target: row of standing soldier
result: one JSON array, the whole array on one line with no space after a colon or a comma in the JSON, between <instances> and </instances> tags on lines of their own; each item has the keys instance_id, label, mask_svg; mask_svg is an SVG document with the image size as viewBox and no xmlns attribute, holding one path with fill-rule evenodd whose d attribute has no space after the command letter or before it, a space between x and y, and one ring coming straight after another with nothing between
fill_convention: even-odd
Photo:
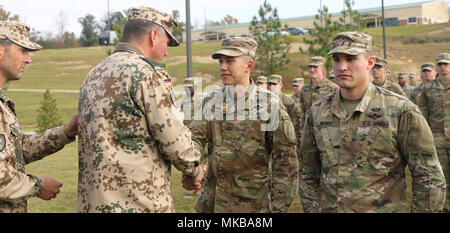
<instances>
[{"instance_id":1,"label":"row of standing soldier","mask_svg":"<svg viewBox=\"0 0 450 233\"><path fill-rule=\"evenodd\" d=\"M360 32L346 32L337 34L333 39L332 49L328 55L333 56L333 68L338 86L323 77L324 59L316 56L310 59L309 70L311 81L301 89L299 104L281 93L282 77L278 75L269 76L270 91L257 86L249 77L254 66L257 44L252 38L230 37L222 41L221 49L211 56L219 61L219 70L224 86L209 93L202 101L203 119L191 121L187 128L182 122L183 116L177 106L170 76L160 63L167 54L167 47L180 45L172 33L177 24L168 14L149 7L129 8L122 41L111 55L89 72L81 87L78 107L79 121L77 113L66 126L35 137L42 138L41 152L27 144L25 140L10 142L6 140L21 132L17 123L4 125L2 153L0 170L2 175L1 212L26 212L26 199L44 194L46 183L43 178L25 174L23 164L40 158L61 148L78 133L79 166L77 212L175 212L170 186L170 172L172 165L183 173L183 187L190 190L204 186L196 205L197 212L286 212L299 190L304 212L409 212L405 199L405 165L411 170L413 186L412 212L437 212L442 210L445 200L445 181L430 128L418 107L405 98L373 84L370 80L372 68L380 63L372 55L372 37ZM442 65L441 82L427 84L416 96L426 98L423 102L448 105L448 68ZM40 49L28 39L28 28L20 24L4 23L1 27L2 36L27 52ZM449 113L430 109L430 121L447 127ZM448 145L448 134L447 130L436 137L436 146ZM233 98L244 101L244 121L235 117L240 113ZM12 102L5 97L1 99L11 116L16 119ZM439 101L435 90L443 91L447 99ZM272 109L277 118L270 118L262 109ZM438 65L448 64L448 54L444 54ZM50 197L54 197L60 190L56 183ZM27 155L31 152L42 154L30 160ZM257 112L258 119L249 119L252 112ZM200 165L201 157L207 158L207 165ZM15 177L28 178L19 184ZM235 91L236 86L244 87L244 92ZM17 145L25 153L17 155ZM23 63L32 63L28 56ZM231 101L223 96L234 96ZM50 148L49 143L58 144ZM448 147L444 150L448 157Z\"/></svg>"}]
</instances>

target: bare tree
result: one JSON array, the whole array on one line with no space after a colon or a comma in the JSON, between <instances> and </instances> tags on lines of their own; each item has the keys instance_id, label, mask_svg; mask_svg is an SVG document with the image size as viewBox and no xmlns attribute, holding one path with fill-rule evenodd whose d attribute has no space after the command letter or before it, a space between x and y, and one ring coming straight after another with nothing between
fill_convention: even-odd
<instances>
[{"instance_id":1,"label":"bare tree","mask_svg":"<svg viewBox=\"0 0 450 233\"><path fill-rule=\"evenodd\" d=\"M2 5L0 5L0 20L3 21L20 21L20 19L18 15L17 14L13 15L12 14L12 13L4 9Z\"/></svg>"}]
</instances>

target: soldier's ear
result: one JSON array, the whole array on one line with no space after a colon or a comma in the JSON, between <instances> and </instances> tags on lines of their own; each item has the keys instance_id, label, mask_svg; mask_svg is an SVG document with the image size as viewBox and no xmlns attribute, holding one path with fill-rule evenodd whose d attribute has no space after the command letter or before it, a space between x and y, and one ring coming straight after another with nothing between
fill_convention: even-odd
<instances>
[{"instance_id":1,"label":"soldier's ear","mask_svg":"<svg viewBox=\"0 0 450 233\"><path fill-rule=\"evenodd\" d=\"M153 47L155 45L159 35L158 34L157 30L153 29L149 31L147 37L148 35L148 41L151 45Z\"/></svg>"},{"instance_id":2,"label":"soldier's ear","mask_svg":"<svg viewBox=\"0 0 450 233\"><path fill-rule=\"evenodd\" d=\"M253 59L251 58L247 59L249 60L248 63L248 68L247 66L248 71L251 71L254 67L255 64Z\"/></svg>"},{"instance_id":3,"label":"soldier's ear","mask_svg":"<svg viewBox=\"0 0 450 233\"><path fill-rule=\"evenodd\" d=\"M375 64L375 57L373 56L369 56L368 59L368 63L367 68L368 70L372 70Z\"/></svg>"}]
</instances>

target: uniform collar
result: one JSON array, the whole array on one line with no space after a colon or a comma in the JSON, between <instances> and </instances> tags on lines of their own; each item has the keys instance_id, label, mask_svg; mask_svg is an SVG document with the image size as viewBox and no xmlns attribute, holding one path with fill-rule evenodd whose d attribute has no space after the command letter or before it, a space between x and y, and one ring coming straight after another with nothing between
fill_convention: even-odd
<instances>
[{"instance_id":1,"label":"uniform collar","mask_svg":"<svg viewBox=\"0 0 450 233\"><path fill-rule=\"evenodd\" d=\"M8 105L15 114L15 103L7 96L6 95L3 89L0 89L0 100L4 103L8 104Z\"/></svg>"},{"instance_id":2,"label":"uniform collar","mask_svg":"<svg viewBox=\"0 0 450 233\"><path fill-rule=\"evenodd\" d=\"M139 49L132 45L128 43L120 42L116 47L113 53L120 52L128 52L135 53L139 55L144 56L144 55Z\"/></svg>"},{"instance_id":3,"label":"uniform collar","mask_svg":"<svg viewBox=\"0 0 450 233\"><path fill-rule=\"evenodd\" d=\"M339 89L335 94L332 104L331 108L331 112L337 117L341 119L345 119L347 116L346 111L342 102L341 95L341 89ZM365 112L367 109L374 93L375 89L375 85L371 82L369 82L369 84L361 100L356 107L354 111Z\"/></svg>"}]
</instances>

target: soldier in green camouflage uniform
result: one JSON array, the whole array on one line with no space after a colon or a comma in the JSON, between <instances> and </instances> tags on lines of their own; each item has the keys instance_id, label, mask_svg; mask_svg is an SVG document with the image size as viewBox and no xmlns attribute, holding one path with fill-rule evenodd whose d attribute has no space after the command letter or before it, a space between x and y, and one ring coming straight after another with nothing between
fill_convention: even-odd
<instances>
[{"instance_id":1,"label":"soldier in green camouflage uniform","mask_svg":"<svg viewBox=\"0 0 450 233\"><path fill-rule=\"evenodd\" d=\"M399 85L402 89L403 91L410 100L412 100L414 92L414 87L409 85L406 80L406 73L400 72L402 73L398 73L398 79Z\"/></svg>"},{"instance_id":2,"label":"soldier in green camouflage uniform","mask_svg":"<svg viewBox=\"0 0 450 233\"><path fill-rule=\"evenodd\" d=\"M341 32L332 39L332 49L328 54L333 56L333 67L340 90L319 100L311 107L305 125L301 147L302 155L302 165L300 185L302 206L306 212L409 212L405 195L405 165L410 168L412 176L412 212L437 212L443 209L445 190L445 179L437 155L431 131L417 106L404 97L373 85L369 80L369 73L375 62L375 58L371 55L372 39L369 35L359 32Z\"/></svg>"},{"instance_id":3,"label":"soldier in green camouflage uniform","mask_svg":"<svg viewBox=\"0 0 450 233\"><path fill-rule=\"evenodd\" d=\"M194 78L190 77L184 80L184 84L186 92L186 94L181 101L181 105L180 106L181 110L184 114L184 122L183 120L184 125L189 126L192 122L193 121L195 116L198 115L200 118L202 114L201 110L202 100L202 93L198 90L202 87L198 87L198 84Z\"/></svg>"},{"instance_id":4,"label":"soldier in green camouflage uniform","mask_svg":"<svg viewBox=\"0 0 450 233\"><path fill-rule=\"evenodd\" d=\"M390 81L392 80L392 71L391 70L387 70L385 76L386 74L386 79Z\"/></svg>"},{"instance_id":5,"label":"soldier in green camouflage uniform","mask_svg":"<svg viewBox=\"0 0 450 233\"><path fill-rule=\"evenodd\" d=\"M388 65L388 63L385 59L377 57L376 56L376 61L375 65L372 70L372 75L373 73L374 80L372 81L374 85L378 86L393 92L406 97L406 94L405 94L400 86L386 79L385 73L386 73Z\"/></svg>"},{"instance_id":6,"label":"soldier in green camouflage uniform","mask_svg":"<svg viewBox=\"0 0 450 233\"><path fill-rule=\"evenodd\" d=\"M444 172L448 188L450 184L450 114L450 53L442 53L437 56L436 60L438 67L439 77L432 81L426 83L422 90L418 94L418 105L421 109L424 116L428 122L432 131L439 159ZM445 213L450 211L450 195L447 191L446 202L444 209Z\"/></svg>"},{"instance_id":7,"label":"soldier in green camouflage uniform","mask_svg":"<svg viewBox=\"0 0 450 233\"><path fill-rule=\"evenodd\" d=\"M39 45L34 43L29 40L29 32L30 28L26 25L16 22L12 22L0 21L0 116L1 120L0 127L0 213L22 213L27 212L27 200L33 197L38 197L44 200L55 198L58 193L62 183L50 177L37 176L25 173L25 165L43 158L63 148L65 144L73 142L77 133L77 115L73 116L69 123L64 126L46 130L43 134L27 134L22 131L17 118L14 102L7 97L4 90L1 89L7 81L12 81L20 79L27 65L31 63L30 52L36 51L43 48Z\"/></svg>"},{"instance_id":8,"label":"soldier in green camouflage uniform","mask_svg":"<svg viewBox=\"0 0 450 233\"><path fill-rule=\"evenodd\" d=\"M316 57L312 57L309 59L308 68L311 80L302 88L301 93L301 101L302 119L301 117L302 129L305 122L305 115L315 101L316 101L322 97L338 90L339 88L336 84L329 80L324 77L325 65L324 67L325 59L322 57L318 56Z\"/></svg>"},{"instance_id":9,"label":"soldier in green camouflage uniform","mask_svg":"<svg viewBox=\"0 0 450 233\"><path fill-rule=\"evenodd\" d=\"M328 79L334 83L336 83L336 78L333 71L334 70L330 70L328 74Z\"/></svg>"},{"instance_id":10,"label":"soldier in green camouflage uniform","mask_svg":"<svg viewBox=\"0 0 450 233\"><path fill-rule=\"evenodd\" d=\"M183 123L183 115L177 107L170 76L160 63L167 52L167 46L179 46L178 42L171 33L176 26L176 22L167 14L152 8L141 7L128 9L128 18L123 31L123 43L119 43L112 54L89 72L80 89L79 114L85 120L78 123L79 135L79 170L77 212L175 212L171 188L171 165L199 182L203 172L199 165L200 154L195 150L191 138L191 133Z\"/></svg>"},{"instance_id":11,"label":"soldier in green camouflage uniform","mask_svg":"<svg viewBox=\"0 0 450 233\"><path fill-rule=\"evenodd\" d=\"M256 85L259 87L264 88L262 89L267 89L267 77L265 76L258 76L256 81Z\"/></svg>"},{"instance_id":12,"label":"soldier in green camouflage uniform","mask_svg":"<svg viewBox=\"0 0 450 233\"><path fill-rule=\"evenodd\" d=\"M203 113L205 121L194 121L192 125L193 139L196 145L196 149L208 155L208 169L205 178L204 189L196 204L196 210L201 213L262 212L286 212L296 194L298 185L298 163L295 151L296 147L296 141L294 129L289 116L277 96L264 89L256 86L250 79L250 73L254 66L254 60L257 44L255 40L245 37L228 37L222 41L222 48L212 55L213 59L219 59L219 68L225 87L213 91L204 98ZM268 123L276 125L276 127L267 127ZM207 150L204 149L207 144Z\"/></svg>"},{"instance_id":13,"label":"soldier in green camouflage uniform","mask_svg":"<svg viewBox=\"0 0 450 233\"><path fill-rule=\"evenodd\" d=\"M418 85L416 75L415 73L409 73L409 85L413 87L414 88L416 88Z\"/></svg>"},{"instance_id":14,"label":"soldier in green camouflage uniform","mask_svg":"<svg viewBox=\"0 0 450 233\"><path fill-rule=\"evenodd\" d=\"M294 92L294 93L291 97L296 103L300 108L301 101L300 103L300 92L304 84L304 79L302 78L296 78L292 80L292 85Z\"/></svg>"},{"instance_id":15,"label":"soldier in green camouflage uniform","mask_svg":"<svg viewBox=\"0 0 450 233\"><path fill-rule=\"evenodd\" d=\"M435 66L434 63L428 62L426 63L424 63L421 67L421 77L422 83L421 83L414 89L412 97L412 101L417 104L417 96L419 92L423 89L424 85L428 82L435 80L436 76Z\"/></svg>"}]
</instances>

